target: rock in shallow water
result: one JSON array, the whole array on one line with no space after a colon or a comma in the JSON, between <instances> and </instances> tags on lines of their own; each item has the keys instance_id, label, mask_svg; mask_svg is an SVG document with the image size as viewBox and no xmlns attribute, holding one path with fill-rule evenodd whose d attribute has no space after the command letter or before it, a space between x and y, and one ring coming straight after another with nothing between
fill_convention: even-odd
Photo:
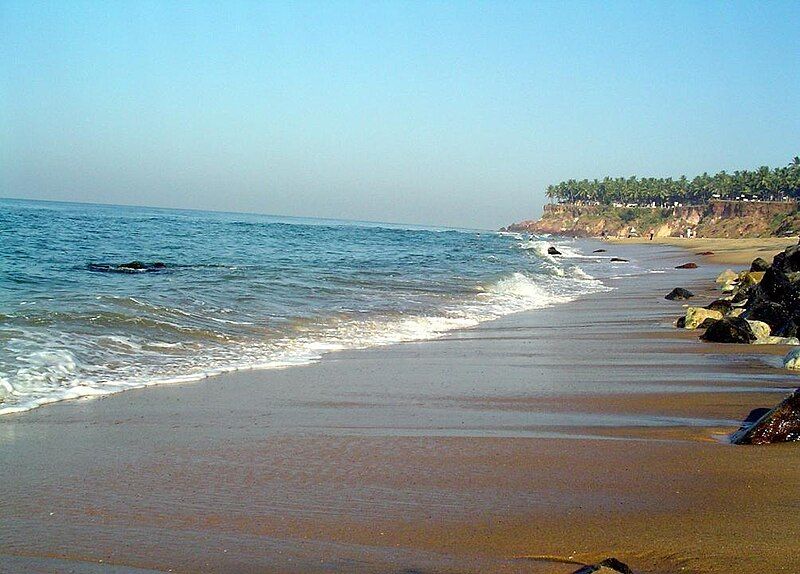
<instances>
[{"instance_id":1,"label":"rock in shallow water","mask_svg":"<svg viewBox=\"0 0 800 574\"><path fill-rule=\"evenodd\" d=\"M684 288L677 287L665 296L665 299L670 300L683 300L688 299L694 296L692 292Z\"/></svg>"},{"instance_id":2,"label":"rock in shallow water","mask_svg":"<svg viewBox=\"0 0 800 574\"><path fill-rule=\"evenodd\" d=\"M753 332L749 323L740 317L727 317L717 321L707 328L701 339L709 342L750 344L757 339Z\"/></svg>"},{"instance_id":3,"label":"rock in shallow water","mask_svg":"<svg viewBox=\"0 0 800 574\"><path fill-rule=\"evenodd\" d=\"M800 441L800 389L797 389L778 405L759 418L756 422L749 426L744 426L732 435L731 440L734 444L752 444L752 445Z\"/></svg>"},{"instance_id":4,"label":"rock in shallow water","mask_svg":"<svg viewBox=\"0 0 800 574\"><path fill-rule=\"evenodd\" d=\"M729 269L722 273L716 278L715 282L719 284L725 284L735 280L739 277L733 270Z\"/></svg>"},{"instance_id":5,"label":"rock in shallow water","mask_svg":"<svg viewBox=\"0 0 800 574\"><path fill-rule=\"evenodd\" d=\"M626 259L614 257L613 256L610 260L610 262L628 262L628 260Z\"/></svg>"},{"instance_id":6,"label":"rock in shallow water","mask_svg":"<svg viewBox=\"0 0 800 574\"><path fill-rule=\"evenodd\" d=\"M678 269L694 269L698 267L699 266L695 263L693 262L689 262L684 264L676 266L675 268Z\"/></svg>"},{"instance_id":7,"label":"rock in shallow water","mask_svg":"<svg viewBox=\"0 0 800 574\"><path fill-rule=\"evenodd\" d=\"M549 247L548 248L547 253L550 255L561 255L561 252L556 249L555 247L551 246Z\"/></svg>"}]
</instances>

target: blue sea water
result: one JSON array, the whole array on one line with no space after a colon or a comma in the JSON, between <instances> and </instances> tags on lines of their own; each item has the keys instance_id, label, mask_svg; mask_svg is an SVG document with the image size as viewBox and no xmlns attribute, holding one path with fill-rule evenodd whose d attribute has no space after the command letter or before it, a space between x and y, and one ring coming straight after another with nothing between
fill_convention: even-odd
<instances>
[{"instance_id":1,"label":"blue sea water","mask_svg":"<svg viewBox=\"0 0 800 574\"><path fill-rule=\"evenodd\" d=\"M453 329L468 327L514 312L558 304L606 287L578 265L602 263L604 257L582 255L568 242L560 246L564 257L548 256L549 242L516 234L240 214L3 199L0 208L0 413L17 412L59 400L111 393L152 384L191 380L236 369L286 367L315 361L325 352L437 337ZM134 260L145 263L146 269L119 267Z\"/></svg>"}]
</instances>

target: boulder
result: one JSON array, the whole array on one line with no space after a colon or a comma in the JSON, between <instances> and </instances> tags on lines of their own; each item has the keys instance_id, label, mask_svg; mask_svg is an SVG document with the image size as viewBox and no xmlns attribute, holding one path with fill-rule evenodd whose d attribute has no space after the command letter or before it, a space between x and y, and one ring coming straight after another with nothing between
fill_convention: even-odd
<instances>
[{"instance_id":1,"label":"boulder","mask_svg":"<svg viewBox=\"0 0 800 574\"><path fill-rule=\"evenodd\" d=\"M742 445L747 444L753 445L788 442L800 441L800 389L797 389L774 408L763 415L751 425L746 424L732 435L731 440L734 444Z\"/></svg>"},{"instance_id":2,"label":"boulder","mask_svg":"<svg viewBox=\"0 0 800 574\"><path fill-rule=\"evenodd\" d=\"M600 248L602 249L597 249L592 252L594 253L604 253L608 250Z\"/></svg>"},{"instance_id":3,"label":"boulder","mask_svg":"<svg viewBox=\"0 0 800 574\"><path fill-rule=\"evenodd\" d=\"M609 260L612 262L629 262L627 261L629 260L620 258L614 257L613 257Z\"/></svg>"},{"instance_id":4,"label":"boulder","mask_svg":"<svg viewBox=\"0 0 800 574\"><path fill-rule=\"evenodd\" d=\"M685 316L684 329L696 329L707 319L719 320L723 318L723 314L721 312L700 307L688 307Z\"/></svg>"},{"instance_id":5,"label":"boulder","mask_svg":"<svg viewBox=\"0 0 800 574\"><path fill-rule=\"evenodd\" d=\"M674 323L676 327L681 329L685 328L685 316L681 316Z\"/></svg>"},{"instance_id":6,"label":"boulder","mask_svg":"<svg viewBox=\"0 0 800 574\"><path fill-rule=\"evenodd\" d=\"M690 298L694 296L692 292L684 288L677 287L665 296L665 299L670 300L685 300Z\"/></svg>"},{"instance_id":7,"label":"boulder","mask_svg":"<svg viewBox=\"0 0 800 574\"><path fill-rule=\"evenodd\" d=\"M698 267L699 266L695 263L693 262L689 262L684 264L676 266L675 268L678 269L694 269Z\"/></svg>"},{"instance_id":8,"label":"boulder","mask_svg":"<svg viewBox=\"0 0 800 574\"><path fill-rule=\"evenodd\" d=\"M728 317L717 321L707 328L701 339L709 342L728 343L736 343L749 344L757 339L748 322L740 317Z\"/></svg>"},{"instance_id":9,"label":"boulder","mask_svg":"<svg viewBox=\"0 0 800 574\"><path fill-rule=\"evenodd\" d=\"M768 336L769 337L761 338L757 339L753 344L788 345L792 346L796 345L800 345L800 339L794 337L790 337Z\"/></svg>"},{"instance_id":10,"label":"boulder","mask_svg":"<svg viewBox=\"0 0 800 574\"><path fill-rule=\"evenodd\" d=\"M764 259L760 257L754 259L751 264L750 271L761 272L766 271L768 267L769 269L770 263Z\"/></svg>"},{"instance_id":11,"label":"boulder","mask_svg":"<svg viewBox=\"0 0 800 574\"><path fill-rule=\"evenodd\" d=\"M561 252L556 249L555 247L551 246L549 248L548 246L547 253L550 255L561 255Z\"/></svg>"},{"instance_id":12,"label":"boulder","mask_svg":"<svg viewBox=\"0 0 800 574\"><path fill-rule=\"evenodd\" d=\"M592 565L587 565L573 572L573 574L634 574L629 566L615 558L608 558L596 564Z\"/></svg>"},{"instance_id":13,"label":"boulder","mask_svg":"<svg viewBox=\"0 0 800 574\"><path fill-rule=\"evenodd\" d=\"M774 256L772 267L780 270L786 273L800 271L800 245L795 245Z\"/></svg>"},{"instance_id":14,"label":"boulder","mask_svg":"<svg viewBox=\"0 0 800 574\"><path fill-rule=\"evenodd\" d=\"M698 325L697 329L705 329L709 328L712 324L719 320L720 319L716 319L709 317L705 319Z\"/></svg>"},{"instance_id":15,"label":"boulder","mask_svg":"<svg viewBox=\"0 0 800 574\"><path fill-rule=\"evenodd\" d=\"M753 320L747 320L747 322L750 326L751 330L756 337L756 339L763 339L770 336L771 332L770 326L766 323L761 321Z\"/></svg>"},{"instance_id":16,"label":"boulder","mask_svg":"<svg viewBox=\"0 0 800 574\"><path fill-rule=\"evenodd\" d=\"M706 309L718 311L724 315L728 313L732 308L732 304L730 301L722 299L717 299L705 307Z\"/></svg>"},{"instance_id":17,"label":"boulder","mask_svg":"<svg viewBox=\"0 0 800 574\"><path fill-rule=\"evenodd\" d=\"M758 284L763 278L764 272L747 271L740 274L738 280L740 286L745 287L750 287Z\"/></svg>"},{"instance_id":18,"label":"boulder","mask_svg":"<svg viewBox=\"0 0 800 574\"><path fill-rule=\"evenodd\" d=\"M745 312L746 311L744 308L740 307L736 307L731 309L731 310L727 315L734 317L738 317L742 316Z\"/></svg>"},{"instance_id":19,"label":"boulder","mask_svg":"<svg viewBox=\"0 0 800 574\"><path fill-rule=\"evenodd\" d=\"M800 301L800 285L792 283L784 272L773 266L767 270L758 286L759 292L766 300L779 303L789 308L794 308Z\"/></svg>"},{"instance_id":20,"label":"boulder","mask_svg":"<svg viewBox=\"0 0 800 574\"><path fill-rule=\"evenodd\" d=\"M783 364L784 368L792 370L800 370L800 349L793 349L785 356L783 360Z\"/></svg>"},{"instance_id":21,"label":"boulder","mask_svg":"<svg viewBox=\"0 0 800 574\"><path fill-rule=\"evenodd\" d=\"M770 326L771 332L778 334L782 331L783 327L791 320L791 316L788 310L781 304L765 300L760 300L749 307L747 314L747 318L751 320L764 322Z\"/></svg>"},{"instance_id":22,"label":"boulder","mask_svg":"<svg viewBox=\"0 0 800 574\"><path fill-rule=\"evenodd\" d=\"M724 284L737 279L739 275L730 269L728 269L720 274L715 281L718 284Z\"/></svg>"}]
</instances>

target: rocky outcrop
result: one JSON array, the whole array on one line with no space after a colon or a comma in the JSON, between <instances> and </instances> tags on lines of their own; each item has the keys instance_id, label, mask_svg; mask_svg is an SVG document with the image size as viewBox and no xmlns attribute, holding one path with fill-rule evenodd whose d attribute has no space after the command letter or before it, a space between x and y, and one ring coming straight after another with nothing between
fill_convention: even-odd
<instances>
[{"instance_id":1,"label":"rocky outcrop","mask_svg":"<svg viewBox=\"0 0 800 574\"><path fill-rule=\"evenodd\" d=\"M627 237L633 229L643 237L652 231L656 237L683 236L689 229L698 237L766 237L786 234L797 228L800 221L800 215L796 202L758 202L712 201L706 205L663 208L637 207L619 207L603 205L545 204L541 219L520 222L508 226L505 231L558 234L577 236L598 236Z\"/></svg>"},{"instance_id":2,"label":"rocky outcrop","mask_svg":"<svg viewBox=\"0 0 800 574\"><path fill-rule=\"evenodd\" d=\"M796 389L794 393L785 399L778 405L761 416L751 424L746 424L732 435L731 440L734 444L742 445L747 444L751 445L800 441L800 389Z\"/></svg>"}]
</instances>

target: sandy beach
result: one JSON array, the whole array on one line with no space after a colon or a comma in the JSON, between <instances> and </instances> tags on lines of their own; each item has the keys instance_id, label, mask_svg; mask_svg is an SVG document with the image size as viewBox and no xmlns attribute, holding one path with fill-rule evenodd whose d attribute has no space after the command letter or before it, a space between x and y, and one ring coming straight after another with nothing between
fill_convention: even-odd
<instances>
[{"instance_id":1,"label":"sandy beach","mask_svg":"<svg viewBox=\"0 0 800 574\"><path fill-rule=\"evenodd\" d=\"M762 257L770 261L775 254L789 246L796 245L798 241L798 237L730 239L714 238L655 237L652 241L645 237L623 239L609 238L608 242L614 244L645 244L649 243L679 247L697 254L712 252L708 255L703 255L705 261L713 263L747 266L757 257Z\"/></svg>"},{"instance_id":2,"label":"sandy beach","mask_svg":"<svg viewBox=\"0 0 800 574\"><path fill-rule=\"evenodd\" d=\"M617 556L640 574L800 572L798 500L800 489L800 449L791 444L762 447L732 447L725 438L753 408L773 405L799 382L779 364L784 348L704 344L692 333L675 330L671 322L682 313L681 303L662 299L675 286L691 287L700 302L713 300L713 278L727 266L777 248L777 243L747 243L741 253L733 242L676 240L674 245L607 244L608 254L651 263L666 272L610 280L613 290L547 309L516 314L435 340L327 355L317 364L277 371L240 372L195 383L135 390L97 400L67 402L1 418L0 570L7 572L357 572L376 573L491 572L563 574L607 556ZM717 260L701 260L698 270L673 271L688 258L683 248L714 251Z\"/></svg>"}]
</instances>

